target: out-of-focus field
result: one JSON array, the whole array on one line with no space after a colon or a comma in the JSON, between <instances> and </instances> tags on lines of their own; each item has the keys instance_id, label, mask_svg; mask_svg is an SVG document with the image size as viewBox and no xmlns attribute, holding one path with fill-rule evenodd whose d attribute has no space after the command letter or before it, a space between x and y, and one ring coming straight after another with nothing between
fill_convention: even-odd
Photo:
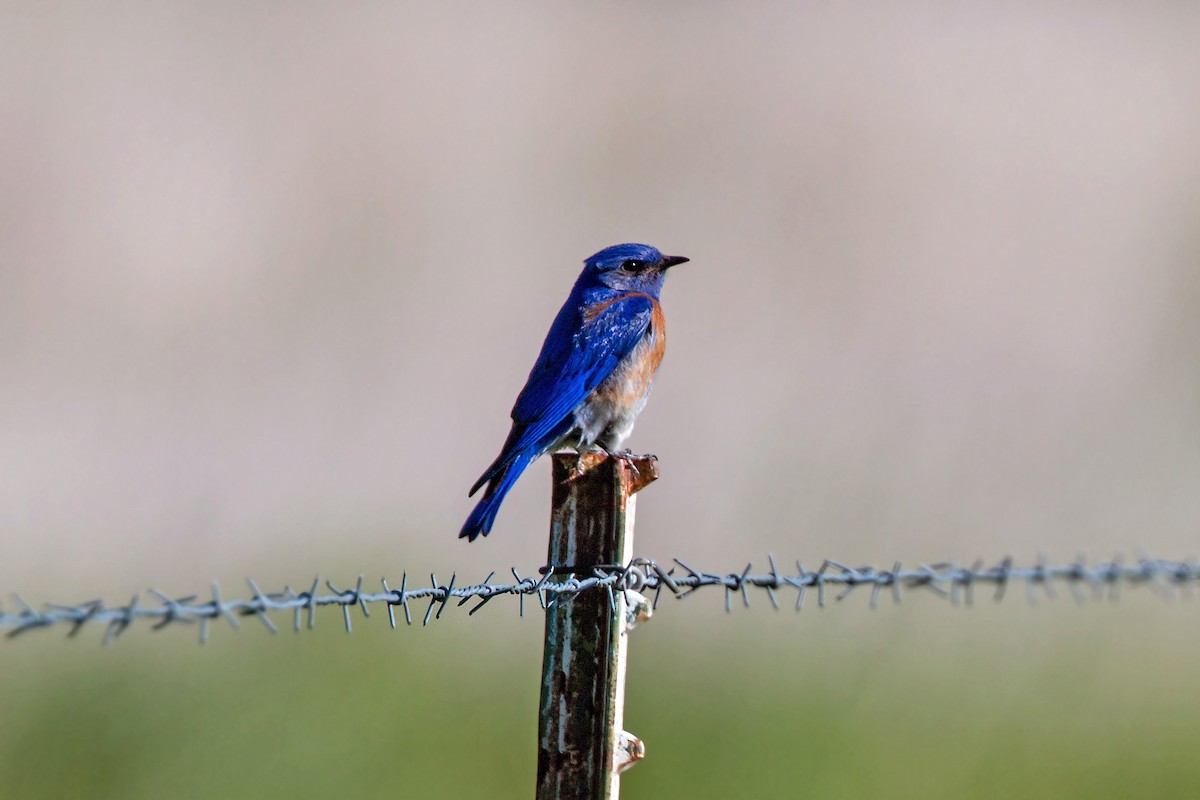
<instances>
[{"instance_id":1,"label":"out-of-focus field","mask_svg":"<svg viewBox=\"0 0 1200 800\"><path fill-rule=\"evenodd\" d=\"M627 797L741 796L834 797L885 794L897 797L1187 797L1200 774L1192 747L1200 701L1194 689L1196 658L1148 630L1165 624L1192 629L1196 607L1132 593L1119 604L1075 605L1067 598L1031 606L1016 592L998 607L985 602L969 612L920 595L869 614L859 602L818 611L772 613L767 603L725 617L718 594L671 604L633 635L626 726L647 741L648 759L625 775L621 789ZM317 632L271 638L255 624L237 634L219 629L209 647L197 648L189 631L132 635L109 649L42 636L7 652L0 760L8 796L25 798L304 797L530 796L534 782L540 619L517 620L501 597L473 620L451 615L427 629L389 631L383 619L355 620L355 632L347 638L336 610L319 617Z\"/></svg>"},{"instance_id":2,"label":"out-of-focus field","mask_svg":"<svg viewBox=\"0 0 1200 800\"><path fill-rule=\"evenodd\" d=\"M32 602L122 601L151 585L175 597L253 576L266 591L327 574L339 581L457 572L463 582L542 564L548 518L548 464L537 462L508 498L491 537L469 546L454 537L471 505L464 494L504 441L509 408L585 256L615 241L644 241L692 258L667 280L668 356L629 446L659 454L663 477L639 500L637 553L723 572L766 559L882 564L1015 559L1200 555L1200 92L1200 6L1171 2L956 7L939 4L293 4L234 2L88 5L17 2L0 5L0 598L16 591ZM1000 605L958 610L920 594L870 613L860 597L819 613L772 613L766 600L726 617L716 594L671 604L634 637L628 719L650 754L624 781L626 797L1182 797L1196 794L1200 606L1137 594L1077 608L1068 596L1030 608L1017 592ZM0 796L15 797L528 796L532 786L540 619L518 620L501 597L479 614L393 634L374 618L347 637L329 612L314 635L269 637L254 621L198 650L191 631L131 631L112 648L46 631L0 644Z\"/></svg>"}]
</instances>

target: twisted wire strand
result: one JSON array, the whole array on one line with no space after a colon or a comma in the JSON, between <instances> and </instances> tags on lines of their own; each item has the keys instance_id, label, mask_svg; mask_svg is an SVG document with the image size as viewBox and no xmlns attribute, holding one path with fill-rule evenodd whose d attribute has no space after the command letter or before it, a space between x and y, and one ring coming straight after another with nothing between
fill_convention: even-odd
<instances>
[{"instance_id":1,"label":"twisted wire strand","mask_svg":"<svg viewBox=\"0 0 1200 800\"><path fill-rule=\"evenodd\" d=\"M362 574L352 588L342 588L317 576L306 590L296 592L290 585L277 592L263 592L253 580L247 578L248 598L226 599L215 581L208 600L195 595L176 598L152 588L148 603L136 593L127 604L111 606L98 599L73 605L47 604L40 610L14 594L15 611L0 610L0 627L10 639L33 630L65 625L71 638L88 625L106 625L102 643L108 644L138 620L149 621L154 631L175 624L198 624L200 643L207 642L211 622L222 618L234 629L240 628L239 618L254 616L273 634L279 631L269 612L291 612L293 631L314 628L317 607L340 606L346 632L352 631L351 607L358 606L367 618L373 605L385 608L391 628L396 628L396 610L399 606L407 625L413 625L414 605L427 601L420 624L440 619L452 599L457 607L478 599L467 615L473 615L498 595L517 596L522 617L527 596L536 597L542 610L585 593L604 591L614 606L617 594L654 593L652 605L656 609L664 591L680 600L716 586L724 590L725 611L731 611L735 594L749 608L752 589L765 593L775 610L780 608L777 592L796 591L794 608L801 611L810 592L815 592L817 605L824 608L831 593L838 602L860 589L869 589L869 606L874 609L885 590L898 603L904 590L925 589L956 604L972 604L977 585L993 587L995 601L1002 599L1010 583L1024 583L1032 601L1040 592L1053 599L1056 585L1066 585L1078 602L1086 601L1089 588L1094 598L1116 598L1122 586L1142 586L1189 591L1200 579L1200 560L1175 561L1144 556L1128 562L1118 558L1088 565L1082 557L1069 564L1049 565L1044 555L1032 566L1014 566L1011 557L987 568L981 559L968 567L953 561L904 568L899 561L887 570L871 566L852 567L827 558L815 571L795 562L795 571L780 572L773 557L768 555L769 572L752 575L752 564L739 571L717 573L697 570L676 558L668 568L651 559L638 558L625 565L540 567L537 577L523 577L512 568L513 583L495 581L494 570L480 583L458 586L456 573L444 584L432 573L428 585L411 583L406 572L395 589L385 578L380 580L381 591L366 591Z\"/></svg>"}]
</instances>

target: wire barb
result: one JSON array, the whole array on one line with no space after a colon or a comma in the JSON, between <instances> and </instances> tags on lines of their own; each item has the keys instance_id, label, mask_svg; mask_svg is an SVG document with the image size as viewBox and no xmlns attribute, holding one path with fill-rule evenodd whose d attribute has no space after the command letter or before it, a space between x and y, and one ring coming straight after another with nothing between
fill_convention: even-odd
<instances>
[{"instance_id":1,"label":"wire barb","mask_svg":"<svg viewBox=\"0 0 1200 800\"><path fill-rule=\"evenodd\" d=\"M314 629L317 607L335 605L341 609L346 632L352 632L350 606L359 605L366 619L370 602L386 605L390 627L396 628L395 605L402 608L407 626L413 623L410 601L428 600L422 625L441 619L444 610L477 600L467 613L472 616L498 595L518 596L520 614L524 616L524 597L534 595L543 609L587 592L602 591L615 609L619 592L629 606L635 593L648 608L656 608L663 590L680 600L708 587L721 587L726 612L732 613L735 592L748 609L752 589L764 590L774 609L780 608L775 593L789 587L797 591L795 610L802 611L808 590L816 588L818 606L824 609L829 589L839 602L860 587L870 586L868 606L874 610L887 589L896 604L905 590L924 589L957 605L971 607L976 587L993 584L998 602L1012 582L1024 582L1031 602L1042 596L1056 598L1055 585L1065 585L1079 604L1087 599L1116 601L1121 586L1147 587L1166 597L1188 597L1200 579L1200 560L1163 560L1144 555L1131 562L1119 557L1089 565L1081 555L1069 564L1054 566L1043 553L1031 567L1016 567L1011 556L988 568L981 559L967 568L956 562L941 562L904 570L899 560L888 570L870 566L852 567L827 558L816 571L809 571L797 560L795 574L781 573L773 556L768 556L769 573L752 574L752 567L720 573L698 571L677 558L672 561L685 575L650 559L638 558L626 565L612 564L567 569L545 566L525 577L512 568L513 583L495 582L494 570L481 583L459 586L456 572L444 586L431 573L429 586L410 586L406 571L397 590L381 579L382 592L365 592L362 574L352 588L340 589L331 581L315 576L310 588L297 594L289 585L280 592L264 592L248 578L249 598L225 599L217 582L211 585L211 600L201 600L195 595L175 598L156 589L148 590L154 602L144 602L135 594L127 604L110 606L97 599L74 605L47 604L40 610L15 594L13 611L0 611L0 628L10 640L35 629L65 626L70 637L91 623L104 625L103 644L111 643L136 621L146 620L155 631L178 623L199 625L200 643L206 643L211 621L224 618L236 631L239 616L256 616L272 634L278 630L269 613L291 611L294 631ZM323 584L330 593L318 594ZM654 602L644 599L652 590Z\"/></svg>"}]
</instances>

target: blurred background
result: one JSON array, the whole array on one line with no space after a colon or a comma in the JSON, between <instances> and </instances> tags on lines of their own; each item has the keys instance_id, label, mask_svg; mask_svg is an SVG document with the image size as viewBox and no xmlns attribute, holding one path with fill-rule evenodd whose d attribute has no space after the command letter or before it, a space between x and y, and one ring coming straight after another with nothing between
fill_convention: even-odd
<instances>
[{"instance_id":1,"label":"blurred background","mask_svg":"<svg viewBox=\"0 0 1200 800\"><path fill-rule=\"evenodd\" d=\"M510 495L491 537L469 546L454 537L471 506L465 492L502 445L512 402L585 256L613 242L643 241L692 258L665 286L670 352L629 446L658 454L663 477L640 497L637 552L725 573L767 559L869 563L1131 556L1196 557L1200 506L1200 91L1200 8L1186 3L842 4L241 3L101 4L14 2L0 5L0 584L34 602L123 601L152 585L178 597L254 577L263 588L435 572L467 582L544 562L550 488L548 461L538 462ZM1200 607L1134 591L1115 603L1027 602L1021 592L967 611L919 593L869 612L864 597L798 615L758 605L726 615L718 592L666 605L633 639L626 727L647 741L648 759L623 778L624 796L1183 797L1195 792ZM312 634L271 636L253 622L197 647L194 630L137 628L106 649L98 631L35 633L0 647L0 781L11 798L530 796L533 787L541 620L501 597L480 614L393 633L377 615L346 636L332 610Z\"/></svg>"}]
</instances>

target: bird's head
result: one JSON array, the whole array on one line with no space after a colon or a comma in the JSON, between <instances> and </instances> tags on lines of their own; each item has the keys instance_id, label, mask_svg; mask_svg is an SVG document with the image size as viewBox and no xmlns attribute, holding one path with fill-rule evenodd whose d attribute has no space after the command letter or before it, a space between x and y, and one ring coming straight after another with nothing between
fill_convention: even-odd
<instances>
[{"instance_id":1,"label":"bird's head","mask_svg":"<svg viewBox=\"0 0 1200 800\"><path fill-rule=\"evenodd\" d=\"M585 262L584 274L599 284L618 291L642 291L657 297L662 285L666 270L675 265L687 262L688 258L680 256L666 256L654 247L644 244L628 243L610 246L589 257Z\"/></svg>"}]
</instances>

